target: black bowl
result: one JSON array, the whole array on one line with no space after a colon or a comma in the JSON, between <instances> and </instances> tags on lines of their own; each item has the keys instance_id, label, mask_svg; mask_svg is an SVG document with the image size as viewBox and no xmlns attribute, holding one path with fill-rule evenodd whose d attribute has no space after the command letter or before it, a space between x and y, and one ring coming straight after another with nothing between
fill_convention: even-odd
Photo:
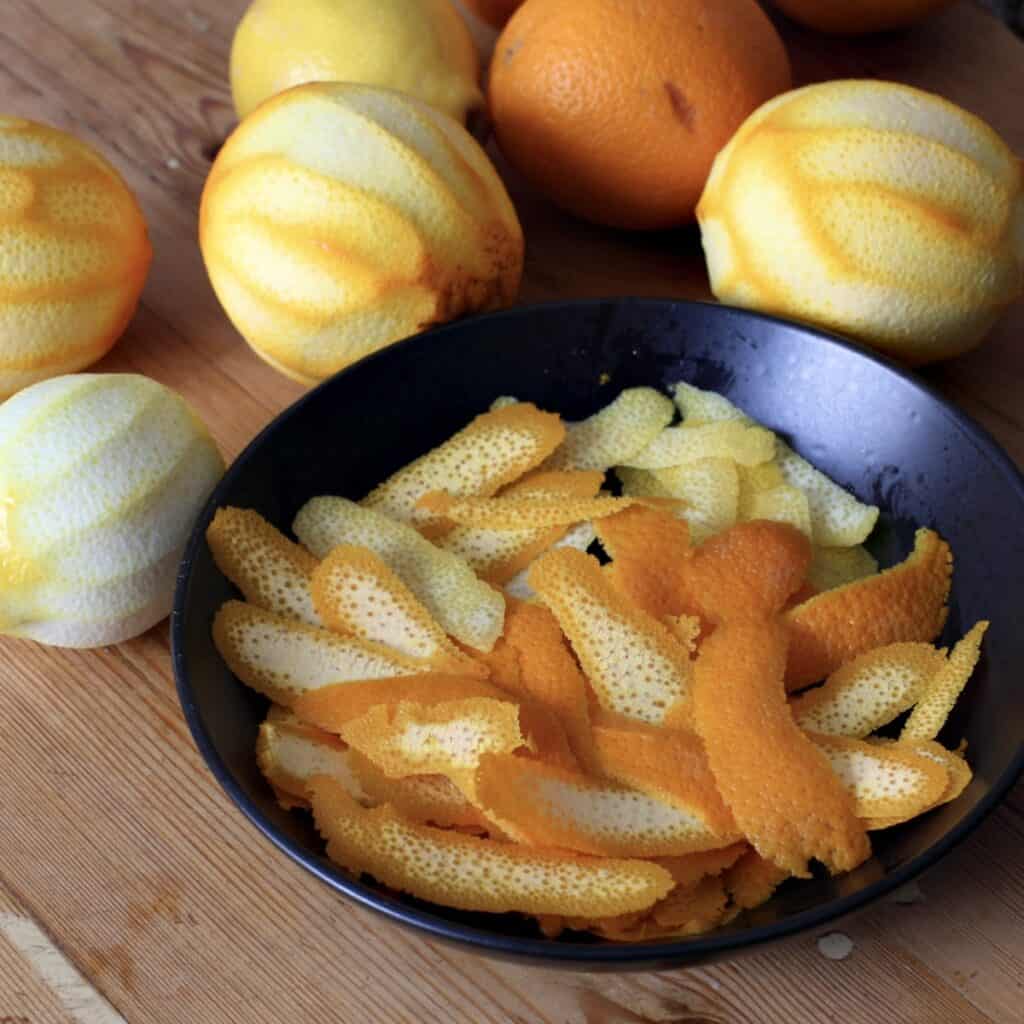
<instances>
[{"instance_id":1,"label":"black bowl","mask_svg":"<svg viewBox=\"0 0 1024 1024\"><path fill-rule=\"evenodd\" d=\"M716 305L631 299L565 303L513 310L448 325L388 348L339 374L284 411L235 461L198 519L181 567L172 622L173 657L181 702L195 741L221 785L250 820L285 853L340 893L430 937L454 941L481 953L586 969L661 969L727 956L827 924L878 899L930 866L968 834L1007 792L1024 767L1024 706L1018 686L1024 667L1024 632L1017 623L1024 600L1024 479L988 434L913 377L856 347L801 326ZM933 526L949 541L957 557L946 643L982 617L992 620L981 663L942 738L953 744L966 737L975 780L956 801L903 826L873 834L875 857L846 877L787 883L766 905L706 937L629 945L608 944L582 936L547 941L516 915L465 914L406 899L350 877L327 861L306 816L280 811L254 760L254 742L267 702L234 679L212 645L210 627L216 608L234 592L212 562L203 534L217 506L252 507L286 532L301 504L316 494L360 497L385 476L450 435L502 394L512 394L574 419L589 415L630 385L668 386L681 379L722 392L840 482L884 510L870 545L884 566L907 554L916 524Z\"/></svg>"}]
</instances>

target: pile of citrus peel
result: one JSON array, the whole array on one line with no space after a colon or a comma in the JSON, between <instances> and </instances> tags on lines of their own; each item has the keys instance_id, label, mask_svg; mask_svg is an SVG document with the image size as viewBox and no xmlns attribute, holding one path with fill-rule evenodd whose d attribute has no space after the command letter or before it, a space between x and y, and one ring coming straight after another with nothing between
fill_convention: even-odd
<instances>
[{"instance_id":1,"label":"pile of citrus peel","mask_svg":"<svg viewBox=\"0 0 1024 1024\"><path fill-rule=\"evenodd\" d=\"M273 701L258 740L258 764L284 807L310 808L333 861L394 890L461 910L530 914L550 937L572 928L627 942L704 932L767 900L785 878L809 876L812 860L834 874L849 871L870 857L869 831L896 825L957 797L972 778L964 756L935 742L977 661L986 622L979 622L950 652L932 646L944 623L952 568L950 548L932 530L921 529L906 560L882 572L861 544L873 528L879 510L863 505L719 395L679 384L672 400L650 388L629 389L592 418L571 424L528 403L503 398L447 441L387 479L361 501L313 497L295 517L296 545L252 510L220 509L207 532L213 557L246 599L225 603L213 623L216 645L236 677ZM619 497L603 489L611 469L622 484Z\"/></svg>"}]
</instances>

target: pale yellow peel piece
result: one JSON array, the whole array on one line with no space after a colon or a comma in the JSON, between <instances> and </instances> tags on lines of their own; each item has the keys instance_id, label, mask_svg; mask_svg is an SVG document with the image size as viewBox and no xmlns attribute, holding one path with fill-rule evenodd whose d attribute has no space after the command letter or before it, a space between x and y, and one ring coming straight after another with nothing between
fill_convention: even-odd
<instances>
[{"instance_id":1,"label":"pale yellow peel piece","mask_svg":"<svg viewBox=\"0 0 1024 1024\"><path fill-rule=\"evenodd\" d=\"M938 736L955 704L967 683L980 657L980 644L989 625L988 621L980 621L954 646L946 661L932 679L911 713L900 735L900 740L931 740Z\"/></svg>"},{"instance_id":2,"label":"pale yellow peel piece","mask_svg":"<svg viewBox=\"0 0 1024 1024\"><path fill-rule=\"evenodd\" d=\"M752 466L736 466L740 485L740 491L743 496L772 490L785 485L785 480L775 460Z\"/></svg>"},{"instance_id":3,"label":"pale yellow peel piece","mask_svg":"<svg viewBox=\"0 0 1024 1024\"><path fill-rule=\"evenodd\" d=\"M476 782L476 797L481 808L501 822L511 822L519 834L535 845L555 846L596 855L636 857L679 854L721 847L722 841L698 815L618 783L608 782L523 757L487 754L481 760Z\"/></svg>"},{"instance_id":4,"label":"pale yellow peel piece","mask_svg":"<svg viewBox=\"0 0 1024 1024\"><path fill-rule=\"evenodd\" d=\"M857 738L863 738L894 719L918 700L935 674L945 662L942 652L925 643L897 643L874 649L856 657L832 673L823 685L791 700L790 705L796 723L806 731Z\"/></svg>"},{"instance_id":5,"label":"pale yellow peel piece","mask_svg":"<svg viewBox=\"0 0 1024 1024\"><path fill-rule=\"evenodd\" d=\"M247 602L276 613L294 618L314 626L322 624L311 599L310 581L318 560L306 550L286 538L254 510L226 507L217 510L205 536L217 567L241 590Z\"/></svg>"},{"instance_id":6,"label":"pale yellow peel piece","mask_svg":"<svg viewBox=\"0 0 1024 1024\"><path fill-rule=\"evenodd\" d=\"M528 493L490 498L455 498L441 490L424 495L417 506L425 508L437 516L459 525L492 530L545 529L613 515L635 504L637 499L600 495L588 498L542 493Z\"/></svg>"},{"instance_id":7,"label":"pale yellow peel piece","mask_svg":"<svg viewBox=\"0 0 1024 1024\"><path fill-rule=\"evenodd\" d=\"M341 682L390 678L430 671L429 663L401 655L375 644L312 627L238 601L228 601L218 612L212 629L215 645L230 669L242 682L282 705L290 707L302 693Z\"/></svg>"},{"instance_id":8,"label":"pale yellow peel piece","mask_svg":"<svg viewBox=\"0 0 1024 1024\"><path fill-rule=\"evenodd\" d=\"M812 533L809 504L806 495L798 489L787 484L783 484L774 488L755 491L741 491L738 519L742 521L763 520L787 523L793 526L810 539Z\"/></svg>"},{"instance_id":9,"label":"pale yellow peel piece","mask_svg":"<svg viewBox=\"0 0 1024 1024\"><path fill-rule=\"evenodd\" d=\"M519 403L477 416L471 423L439 446L399 470L368 494L361 503L393 518L423 528L437 525L436 520L416 505L426 492L442 489L459 496L494 494L502 487L540 464L564 440L565 430L557 415L540 411L531 403Z\"/></svg>"},{"instance_id":10,"label":"pale yellow peel piece","mask_svg":"<svg viewBox=\"0 0 1024 1024\"><path fill-rule=\"evenodd\" d=\"M667 871L649 862L583 857L565 852L523 847L407 823L388 807L364 811L332 780L316 779L311 785L311 800L318 829L328 840L327 855L353 873L368 873L385 885L440 904L465 910L565 915L616 914L647 909L669 892L673 883Z\"/></svg>"},{"instance_id":11,"label":"pale yellow peel piece","mask_svg":"<svg viewBox=\"0 0 1024 1024\"><path fill-rule=\"evenodd\" d=\"M881 818L911 818L932 807L945 790L948 782L948 775L944 766L899 744L881 746L845 737L808 734L814 743L827 757L833 771L853 798L857 816L865 821Z\"/></svg>"},{"instance_id":12,"label":"pale yellow peel piece","mask_svg":"<svg viewBox=\"0 0 1024 1024\"><path fill-rule=\"evenodd\" d=\"M653 440L672 420L674 413L672 402L654 388L640 387L625 390L607 406L585 420L567 425L566 437L560 447L550 456L544 467L549 469L580 469L604 471L626 460Z\"/></svg>"},{"instance_id":13,"label":"pale yellow peel piece","mask_svg":"<svg viewBox=\"0 0 1024 1024\"><path fill-rule=\"evenodd\" d=\"M685 507L677 514L688 522L693 542L698 545L708 538L733 526L738 520L740 487L737 464L727 458L704 458L680 466L652 471L667 496L682 501Z\"/></svg>"},{"instance_id":14,"label":"pale yellow peel piece","mask_svg":"<svg viewBox=\"0 0 1024 1024\"><path fill-rule=\"evenodd\" d=\"M597 560L580 552L562 549L549 552L536 562L529 573L530 584L551 608L575 651L599 704L607 710L654 724L662 724L669 707L688 697L692 668L686 651L662 623L637 609L605 580Z\"/></svg>"},{"instance_id":15,"label":"pale yellow peel piece","mask_svg":"<svg viewBox=\"0 0 1024 1024\"><path fill-rule=\"evenodd\" d=\"M775 436L767 429L732 421L688 426L667 427L639 452L623 460L622 464L637 468L656 470L680 465L707 458L728 458L742 465L755 465L772 459L775 453Z\"/></svg>"},{"instance_id":16,"label":"pale yellow peel piece","mask_svg":"<svg viewBox=\"0 0 1024 1024\"><path fill-rule=\"evenodd\" d=\"M405 655L431 661L437 671L478 675L486 674L482 666L457 648L427 610L396 574L376 555L368 549L352 545L339 545L327 554L313 574L312 587L314 606L324 622L331 629L383 645Z\"/></svg>"},{"instance_id":17,"label":"pale yellow peel piece","mask_svg":"<svg viewBox=\"0 0 1024 1024\"><path fill-rule=\"evenodd\" d=\"M448 634L477 650L490 650L502 629L505 607L501 594L479 579L463 560L429 542L410 526L393 520L380 512L337 497L318 497L306 503L296 517L293 529L304 545L321 559L341 543L369 548L398 576Z\"/></svg>"},{"instance_id":18,"label":"pale yellow peel piece","mask_svg":"<svg viewBox=\"0 0 1024 1024\"><path fill-rule=\"evenodd\" d=\"M755 425L754 421L722 394L717 392L698 388L686 382L680 382L668 389L672 392L677 407L685 421L721 422L728 421L736 421L746 425Z\"/></svg>"},{"instance_id":19,"label":"pale yellow peel piece","mask_svg":"<svg viewBox=\"0 0 1024 1024\"><path fill-rule=\"evenodd\" d=\"M808 571L808 581L817 592L833 589L866 577L877 574L879 570L877 560L861 545L843 548L814 547L811 564Z\"/></svg>"}]
</instances>

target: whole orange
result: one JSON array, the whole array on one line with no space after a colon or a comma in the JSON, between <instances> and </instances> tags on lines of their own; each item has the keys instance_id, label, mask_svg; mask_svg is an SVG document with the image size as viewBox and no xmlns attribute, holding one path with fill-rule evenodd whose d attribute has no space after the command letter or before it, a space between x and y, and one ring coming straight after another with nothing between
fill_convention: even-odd
<instances>
[{"instance_id":1,"label":"whole orange","mask_svg":"<svg viewBox=\"0 0 1024 1024\"><path fill-rule=\"evenodd\" d=\"M489 106L499 144L507 159L541 191L561 206L586 219L622 228L658 229L690 221L716 154L755 107L791 86L789 62L781 40L755 0L528 0L517 10L498 39L490 73Z\"/></svg>"},{"instance_id":2,"label":"whole orange","mask_svg":"<svg viewBox=\"0 0 1024 1024\"><path fill-rule=\"evenodd\" d=\"M774 4L792 19L806 26L829 34L854 35L905 28L922 20L930 14L950 4L953 0L773 0Z\"/></svg>"}]
</instances>

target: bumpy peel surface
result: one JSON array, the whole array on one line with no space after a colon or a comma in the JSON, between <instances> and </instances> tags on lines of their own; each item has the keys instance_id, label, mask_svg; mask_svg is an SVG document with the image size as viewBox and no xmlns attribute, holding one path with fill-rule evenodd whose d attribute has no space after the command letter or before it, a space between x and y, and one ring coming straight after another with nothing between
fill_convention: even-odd
<instances>
[{"instance_id":1,"label":"bumpy peel surface","mask_svg":"<svg viewBox=\"0 0 1024 1024\"><path fill-rule=\"evenodd\" d=\"M528 493L490 498L454 498L442 490L423 495L417 506L439 517L461 525L494 530L539 529L556 526L567 526L585 520L594 520L614 514L635 504L635 499L601 495L587 498L538 493Z\"/></svg>"},{"instance_id":2,"label":"bumpy peel surface","mask_svg":"<svg viewBox=\"0 0 1024 1024\"><path fill-rule=\"evenodd\" d=\"M695 718L716 782L741 831L760 854L797 876L808 876L808 860L819 859L834 873L853 869L871 854L864 828L856 818L852 800L822 754L794 723L783 690L787 637L781 622L723 624L703 643L697 659L694 681Z\"/></svg>"},{"instance_id":3,"label":"bumpy peel surface","mask_svg":"<svg viewBox=\"0 0 1024 1024\"><path fill-rule=\"evenodd\" d=\"M858 545L846 548L814 547L811 564L808 570L808 582L819 592L836 588L874 574L878 573L878 564L874 557L862 546Z\"/></svg>"},{"instance_id":4,"label":"bumpy peel surface","mask_svg":"<svg viewBox=\"0 0 1024 1024\"><path fill-rule=\"evenodd\" d=\"M333 684L411 675L430 670L429 663L406 657L375 644L308 626L242 602L228 601L220 608L214 620L213 635L216 647L233 673L244 683L278 703L289 707L303 693Z\"/></svg>"},{"instance_id":5,"label":"bumpy peel surface","mask_svg":"<svg viewBox=\"0 0 1024 1024\"><path fill-rule=\"evenodd\" d=\"M832 673L823 685L791 700L790 705L797 724L805 730L824 734L863 738L889 722L917 702L935 674L945 662L942 652L925 643L897 643L873 649L854 658Z\"/></svg>"},{"instance_id":6,"label":"bumpy peel surface","mask_svg":"<svg viewBox=\"0 0 1024 1024\"><path fill-rule=\"evenodd\" d=\"M623 461L623 465L637 468L654 470L677 466L708 458L728 458L742 465L755 465L772 459L775 453L775 436L764 428L731 421L689 426L685 424L674 427L667 427L645 447Z\"/></svg>"},{"instance_id":7,"label":"bumpy peel surface","mask_svg":"<svg viewBox=\"0 0 1024 1024\"><path fill-rule=\"evenodd\" d=\"M564 549L549 552L535 563L529 574L529 581L555 615L573 647L600 705L608 710L654 724L661 724L669 707L689 695L691 668L687 652L663 624L640 610L619 594L604 577L597 560L581 552Z\"/></svg>"},{"instance_id":8,"label":"bumpy peel surface","mask_svg":"<svg viewBox=\"0 0 1024 1024\"><path fill-rule=\"evenodd\" d=\"M940 633L946 614L945 604L949 591L952 569L952 555L948 545L933 530L918 529L914 549L905 561L878 574L817 595L786 613L785 619L790 630L790 652L786 675L787 685L793 689L821 680L846 661L865 651L890 643L909 641L931 641Z\"/></svg>"},{"instance_id":9,"label":"bumpy peel surface","mask_svg":"<svg viewBox=\"0 0 1024 1024\"><path fill-rule=\"evenodd\" d=\"M426 609L401 580L378 556L368 549L352 545L339 545L327 554L312 575L312 594L314 606L326 625L333 630L381 644L402 654L431 661L438 671L479 675L483 674L479 664L460 651Z\"/></svg>"},{"instance_id":10,"label":"bumpy peel surface","mask_svg":"<svg viewBox=\"0 0 1024 1024\"><path fill-rule=\"evenodd\" d=\"M586 551L596 539L596 532L592 523L588 521L575 524L567 529L558 541L549 546L553 548L569 548L580 551ZM532 562L506 582L503 589L506 595L517 600L528 601L535 599L537 595L528 582L528 573Z\"/></svg>"},{"instance_id":11,"label":"bumpy peel surface","mask_svg":"<svg viewBox=\"0 0 1024 1024\"><path fill-rule=\"evenodd\" d=\"M887 750L895 746L902 750L911 752L924 760L932 762L944 771L946 779L945 787L925 810L940 806L957 798L971 781L973 774L971 768L962 756L945 748L936 742L929 740L907 740L901 739L897 742L887 738L876 737L867 741L873 746ZM867 823L869 828L874 829L890 827L916 816L916 814L899 814L875 817Z\"/></svg>"},{"instance_id":12,"label":"bumpy peel surface","mask_svg":"<svg viewBox=\"0 0 1024 1024\"><path fill-rule=\"evenodd\" d=\"M381 883L424 899L466 910L501 912L516 911L538 914L615 914L645 909L667 894L672 886L672 877L659 866L642 861L585 857L561 851L536 849L472 837L408 823L387 807L365 812L330 780L315 779L311 786L311 800L318 829L328 839L328 855L350 871L369 873Z\"/></svg>"},{"instance_id":13,"label":"bumpy peel surface","mask_svg":"<svg viewBox=\"0 0 1024 1024\"><path fill-rule=\"evenodd\" d=\"M341 543L369 548L397 575L449 635L475 649L490 650L502 630L505 607L502 596L479 578L463 560L431 543L410 526L396 521L381 512L338 497L318 497L306 503L295 518L293 530L303 544L320 559Z\"/></svg>"},{"instance_id":14,"label":"bumpy peel surface","mask_svg":"<svg viewBox=\"0 0 1024 1024\"><path fill-rule=\"evenodd\" d=\"M735 905L742 910L753 909L768 900L777 888L788 876L788 871L763 857L755 849L750 849L733 865L724 872L724 882L726 890Z\"/></svg>"},{"instance_id":15,"label":"bumpy peel surface","mask_svg":"<svg viewBox=\"0 0 1024 1024\"><path fill-rule=\"evenodd\" d=\"M437 520L417 504L424 494L441 489L456 497L489 496L540 464L563 441L565 429L557 415L543 412L531 403L518 403L498 410L483 413L443 443L399 470L369 493L360 503L400 521L412 523L429 534L438 527Z\"/></svg>"},{"instance_id":16,"label":"bumpy peel surface","mask_svg":"<svg viewBox=\"0 0 1024 1024\"><path fill-rule=\"evenodd\" d=\"M306 549L290 541L254 510L227 507L218 509L207 531L206 539L218 568L240 589L248 602L276 613L298 619L310 625L319 626L323 622L314 607L310 584L317 561Z\"/></svg>"}]
</instances>

